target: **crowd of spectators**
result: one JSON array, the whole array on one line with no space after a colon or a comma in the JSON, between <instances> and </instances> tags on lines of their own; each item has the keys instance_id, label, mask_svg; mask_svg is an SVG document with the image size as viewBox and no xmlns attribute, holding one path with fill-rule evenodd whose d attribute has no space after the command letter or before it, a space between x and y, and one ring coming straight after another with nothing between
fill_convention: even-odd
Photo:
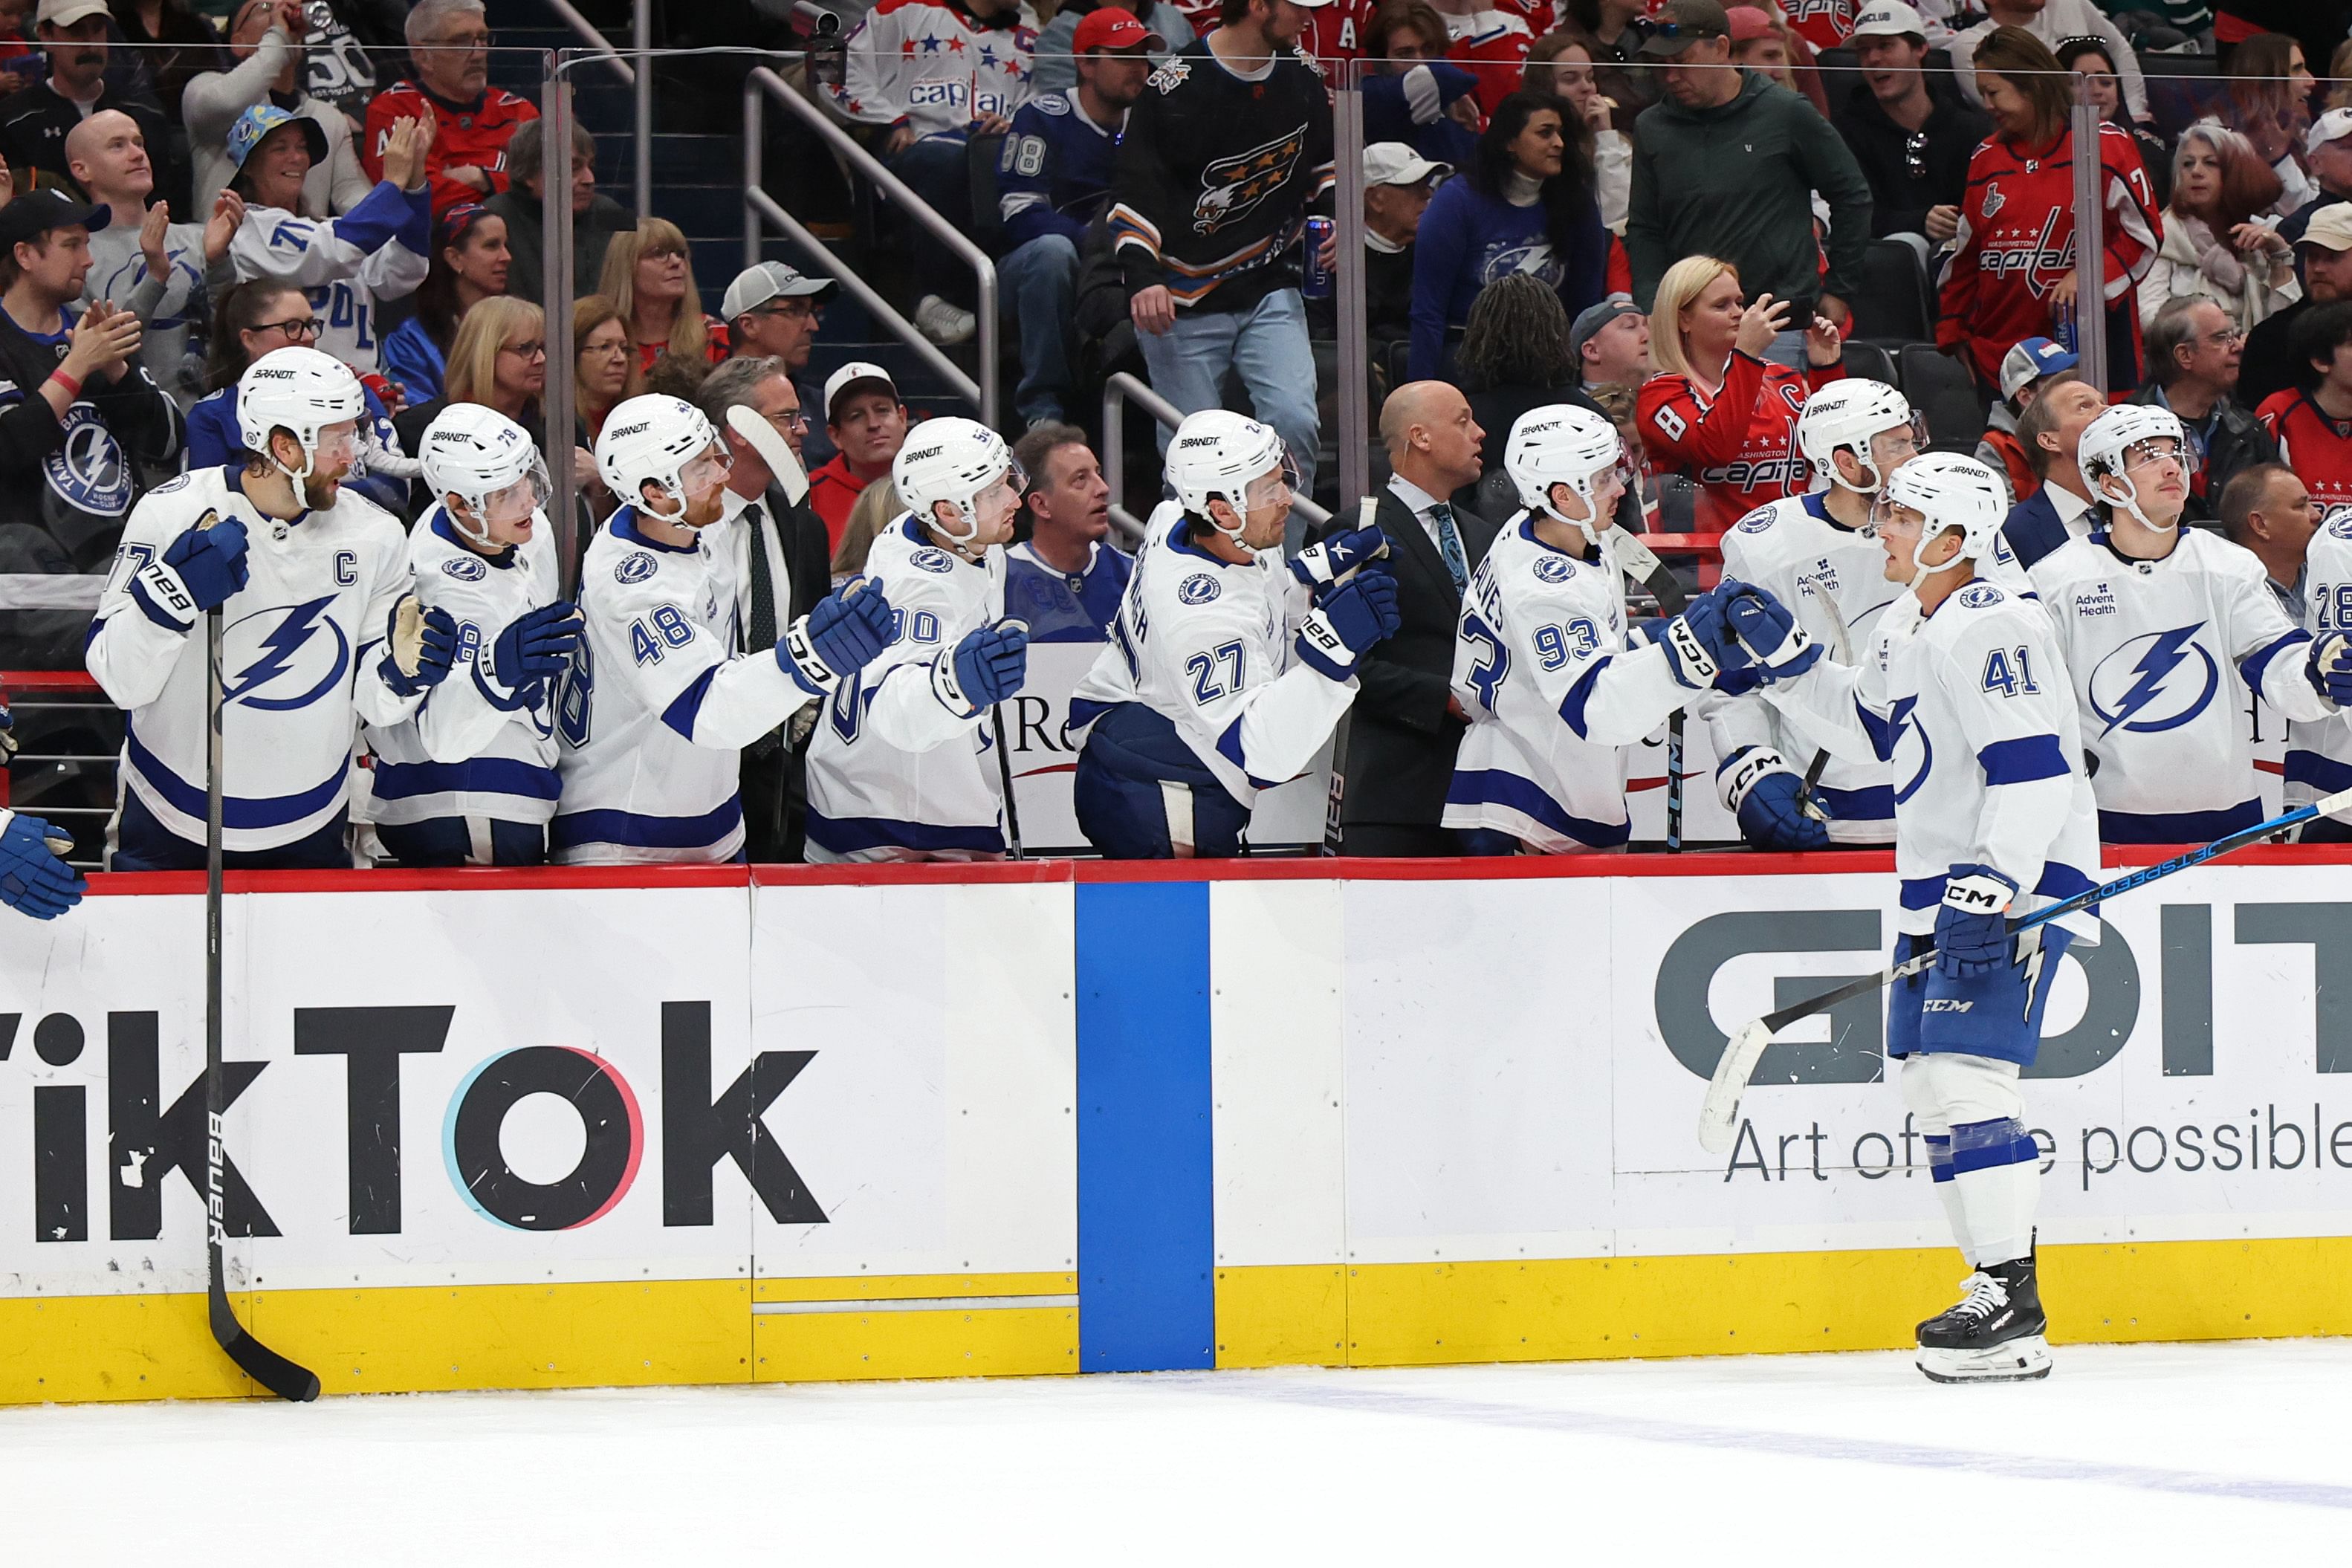
<instances>
[{"instance_id":1,"label":"crowd of spectators","mask_svg":"<svg viewBox=\"0 0 2352 1568\"><path fill-rule=\"evenodd\" d=\"M901 182L996 256L1008 348L1009 428L1057 433L1032 462L1031 565L1102 595L1093 416L1107 372L1134 370L1181 413L1245 406L1283 436L1303 490L1333 496L1335 268L1363 277L1371 399L1436 383L1381 419L1378 467L1406 461L1467 518L1501 521L1500 437L1528 407L1575 402L1617 421L1636 463L1622 514L1634 527L1706 535L1820 481L1792 447L1796 409L1828 381L1931 353L1982 417L1950 438L2009 476L2024 526L2079 535L2099 514L2072 447L2105 397L2074 374L2083 336L2101 333L2112 396L2167 406L2189 432L2192 520L2280 552L2286 479L2318 506L2352 501L2352 111L2345 22L2266 33L2192 3L2143 9L2073 0L1730 5L1713 0L886 0L849 25L840 82L810 85ZM546 157L535 103L489 81L490 27L480 0L246 0L215 17L173 0L39 0L16 58L0 60L0 457L16 506L38 511L0 571L98 570L137 495L184 468L235 458L236 375L274 347L316 345L362 372L370 399L352 483L407 518L423 510L416 443L440 409L477 402L517 420L578 478L584 527L611 509L588 454L613 407L647 387L744 404L743 363L810 474L804 558L845 577L894 511L890 464L922 416L883 356L815 359L835 284L775 260L744 269L707 314L684 230L600 191L594 140L575 125L570 160L575 268L567 299L541 299ZM887 229L913 327L945 349L976 336L970 269L919 229ZM1338 187L1331 95L1343 75L1362 86L1362 251L1343 258L1328 224ZM2077 288L2074 164L2098 161L2102 297ZM1928 284L1923 321L1891 323L1874 271L1892 238ZM571 353L577 428L549 431L542 404L550 354ZM2076 145L2074 70L2103 120L2095 147ZM16 644L13 663L70 662ZM2182 83L2168 58L2207 62Z\"/></svg>"}]
</instances>

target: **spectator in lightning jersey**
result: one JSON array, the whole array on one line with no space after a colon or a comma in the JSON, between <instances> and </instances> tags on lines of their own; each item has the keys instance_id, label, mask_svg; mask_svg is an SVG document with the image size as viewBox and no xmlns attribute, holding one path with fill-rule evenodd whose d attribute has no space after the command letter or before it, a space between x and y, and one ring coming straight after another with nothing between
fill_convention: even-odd
<instances>
[{"instance_id":1,"label":"spectator in lightning jersey","mask_svg":"<svg viewBox=\"0 0 2352 1568\"><path fill-rule=\"evenodd\" d=\"M2305 377L2315 385L2277 393L2263 403L2258 414L2277 445L2279 458L2308 485L2314 498L2323 508L2352 503L2352 302L2333 302L2305 312L2294 323L2292 339L2295 361L2308 368Z\"/></svg>"},{"instance_id":2,"label":"spectator in lightning jersey","mask_svg":"<svg viewBox=\"0 0 2352 1568\"><path fill-rule=\"evenodd\" d=\"M404 22L414 70L412 77L378 94L369 104L359 155L368 178L381 181L389 139L402 120L423 119L434 132L425 164L436 217L462 202L475 202L508 188L504 151L516 127L538 117L538 110L523 98L487 84L490 37L481 0L419 0Z\"/></svg>"},{"instance_id":3,"label":"spectator in lightning jersey","mask_svg":"<svg viewBox=\"0 0 2352 1568\"><path fill-rule=\"evenodd\" d=\"M1938 346L1961 353L1987 389L1998 387L2000 366L2010 348L2025 338L2063 336L2079 317L2101 320L2078 308L2074 265L2074 159L2070 90L2051 51L2021 28L2000 28L1976 48L1979 84L1995 131L1972 157L1958 230L1940 281ZM2119 386L2137 384L2141 342L2135 289L2154 262L2163 232L2154 195L2131 135L2112 126L2102 126L2100 142L2105 296L2097 304L2107 333L2109 376Z\"/></svg>"},{"instance_id":4,"label":"spectator in lightning jersey","mask_svg":"<svg viewBox=\"0 0 2352 1568\"><path fill-rule=\"evenodd\" d=\"M1697 531L1721 532L1760 506L1808 489L1808 465L1793 451L1796 419L1811 392L1844 376L1842 339L1834 326L1817 316L1806 338L1809 368L1801 374L1765 362L1763 353L1785 326L1789 305L1765 294L1744 305L1738 274L1719 258L1693 256L1670 268L1659 285L1651 320L1653 356L1660 370L1639 389L1638 416L1644 451L1661 472L1678 468L1698 486Z\"/></svg>"}]
</instances>

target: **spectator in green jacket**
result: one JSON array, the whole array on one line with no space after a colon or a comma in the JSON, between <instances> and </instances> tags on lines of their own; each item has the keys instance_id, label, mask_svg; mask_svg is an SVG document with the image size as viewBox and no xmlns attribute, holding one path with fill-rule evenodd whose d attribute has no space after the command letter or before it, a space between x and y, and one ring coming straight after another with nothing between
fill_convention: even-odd
<instances>
[{"instance_id":1,"label":"spectator in green jacket","mask_svg":"<svg viewBox=\"0 0 2352 1568\"><path fill-rule=\"evenodd\" d=\"M1709 254L1731 263L1754 297L1767 293L1799 304L1767 357L1793 368L1803 363L1806 328L1816 312L1844 330L1851 321L1845 300L1858 286L1873 215L1870 186L1849 147L1805 100L1758 73L1730 64L1729 22L1718 0L1667 0L1641 53L1657 64L1666 96L1637 121L1629 221L1623 236L1637 301L1646 308L1664 271L1681 257ZM1816 239L1812 202L1817 193L1829 205L1829 233Z\"/></svg>"}]
</instances>

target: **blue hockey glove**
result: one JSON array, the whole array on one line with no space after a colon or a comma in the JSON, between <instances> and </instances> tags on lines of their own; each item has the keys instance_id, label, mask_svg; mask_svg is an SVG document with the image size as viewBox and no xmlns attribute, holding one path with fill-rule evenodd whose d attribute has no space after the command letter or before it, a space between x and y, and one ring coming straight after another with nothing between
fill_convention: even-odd
<instances>
[{"instance_id":1,"label":"blue hockey glove","mask_svg":"<svg viewBox=\"0 0 2352 1568\"><path fill-rule=\"evenodd\" d=\"M2014 942L2007 928L2006 913L2017 891L2017 885L2002 874L1980 864L1958 864L1949 869L1934 931L1937 954L1935 972L1948 979L1962 979L1983 973L2011 962Z\"/></svg>"},{"instance_id":2,"label":"blue hockey glove","mask_svg":"<svg viewBox=\"0 0 2352 1568\"><path fill-rule=\"evenodd\" d=\"M4 765L16 755L20 746L20 741L14 731L13 714L7 708L0 705L0 765Z\"/></svg>"},{"instance_id":3,"label":"blue hockey glove","mask_svg":"<svg viewBox=\"0 0 2352 1568\"><path fill-rule=\"evenodd\" d=\"M2352 707L2352 637L2338 630L2323 634L2313 642L2306 663L2305 674L2315 690L2340 707Z\"/></svg>"},{"instance_id":4,"label":"blue hockey glove","mask_svg":"<svg viewBox=\"0 0 2352 1568\"><path fill-rule=\"evenodd\" d=\"M1827 848L1829 840L1824 823L1803 808L1803 782L1777 752L1764 746L1742 746L1717 770L1725 806L1736 815L1743 838L1759 849L1778 852L1801 852Z\"/></svg>"},{"instance_id":5,"label":"blue hockey glove","mask_svg":"<svg viewBox=\"0 0 2352 1568\"><path fill-rule=\"evenodd\" d=\"M942 654L933 664L934 689L944 705L968 718L1018 692L1025 678L1028 634L1025 623L1010 617L969 634L951 651Z\"/></svg>"},{"instance_id":6,"label":"blue hockey glove","mask_svg":"<svg viewBox=\"0 0 2352 1568\"><path fill-rule=\"evenodd\" d=\"M1813 642L1787 608L1766 589L1745 584L1726 584L1732 591L1724 598L1724 612L1733 635L1755 664L1759 679L1765 684L1793 679L1810 670L1822 657L1822 647Z\"/></svg>"},{"instance_id":7,"label":"blue hockey glove","mask_svg":"<svg viewBox=\"0 0 2352 1568\"><path fill-rule=\"evenodd\" d=\"M165 551L160 564L175 574L195 611L211 611L246 585L249 576L247 531L242 522L233 518L182 533ZM163 574L148 569L134 576L132 593L138 596L143 587L167 614L180 607L173 605Z\"/></svg>"},{"instance_id":8,"label":"blue hockey glove","mask_svg":"<svg viewBox=\"0 0 2352 1568\"><path fill-rule=\"evenodd\" d=\"M1318 585L1331 584L1351 569L1385 555L1390 548L1384 531L1375 525L1334 535L1301 552L1287 563L1290 571L1303 584Z\"/></svg>"},{"instance_id":9,"label":"blue hockey glove","mask_svg":"<svg viewBox=\"0 0 2352 1568\"><path fill-rule=\"evenodd\" d=\"M878 584L862 575L824 599L789 629L775 649L779 663L814 695L829 695L844 679L870 663L890 646L893 639L893 611Z\"/></svg>"},{"instance_id":10,"label":"blue hockey glove","mask_svg":"<svg viewBox=\"0 0 2352 1568\"><path fill-rule=\"evenodd\" d=\"M1718 683L1724 673L1746 669L1751 662L1737 641L1724 615L1727 591L1738 585L1728 581L1689 603L1681 614L1659 624L1650 635L1664 650L1675 680L1689 689L1703 689Z\"/></svg>"},{"instance_id":11,"label":"blue hockey glove","mask_svg":"<svg viewBox=\"0 0 2352 1568\"><path fill-rule=\"evenodd\" d=\"M516 617L499 635L493 647L493 670L499 680L518 691L559 676L568 665L582 636L582 623L575 605L560 600Z\"/></svg>"},{"instance_id":12,"label":"blue hockey glove","mask_svg":"<svg viewBox=\"0 0 2352 1568\"><path fill-rule=\"evenodd\" d=\"M5 827L0 827L0 902L30 917L46 921L65 913L79 902L87 889L86 879L59 858L73 844L69 836L42 819L19 813L0 811Z\"/></svg>"},{"instance_id":13,"label":"blue hockey glove","mask_svg":"<svg viewBox=\"0 0 2352 1568\"><path fill-rule=\"evenodd\" d=\"M378 671L387 686L398 696L410 697L439 684L449 673L455 660L458 639L457 625L447 611L437 606L424 610L415 594L404 596L388 616L385 655Z\"/></svg>"},{"instance_id":14,"label":"blue hockey glove","mask_svg":"<svg viewBox=\"0 0 2352 1568\"><path fill-rule=\"evenodd\" d=\"M1294 644L1301 660L1328 679L1342 682L1351 676L1361 655L1395 632L1401 624L1395 579L1384 567L1368 566L1354 578L1332 590L1302 624Z\"/></svg>"}]
</instances>

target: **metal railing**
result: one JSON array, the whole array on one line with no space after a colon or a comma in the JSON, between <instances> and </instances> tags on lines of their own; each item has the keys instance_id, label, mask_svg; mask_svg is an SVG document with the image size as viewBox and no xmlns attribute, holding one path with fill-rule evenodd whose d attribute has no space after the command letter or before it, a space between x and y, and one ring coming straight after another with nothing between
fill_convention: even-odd
<instances>
[{"instance_id":1,"label":"metal railing","mask_svg":"<svg viewBox=\"0 0 2352 1568\"><path fill-rule=\"evenodd\" d=\"M957 392L977 406L982 424L997 426L999 320L997 275L993 262L976 244L921 199L864 147L772 70L763 66L752 70L746 80L743 103L744 263L748 267L760 261L764 221L799 245L811 259ZM978 380L973 380L762 189L764 104L770 98L782 104L919 227L972 268L976 283Z\"/></svg>"},{"instance_id":2,"label":"metal railing","mask_svg":"<svg viewBox=\"0 0 2352 1568\"><path fill-rule=\"evenodd\" d=\"M1123 506L1125 454L1124 407L1132 402L1168 431L1174 432L1185 416L1133 374L1114 373L1105 383L1103 398L1102 470L1110 492L1109 520L1124 543L1131 547L1141 542L1147 524ZM1291 510L1310 528L1320 528L1330 521L1331 514L1307 496L1295 495Z\"/></svg>"}]
</instances>

